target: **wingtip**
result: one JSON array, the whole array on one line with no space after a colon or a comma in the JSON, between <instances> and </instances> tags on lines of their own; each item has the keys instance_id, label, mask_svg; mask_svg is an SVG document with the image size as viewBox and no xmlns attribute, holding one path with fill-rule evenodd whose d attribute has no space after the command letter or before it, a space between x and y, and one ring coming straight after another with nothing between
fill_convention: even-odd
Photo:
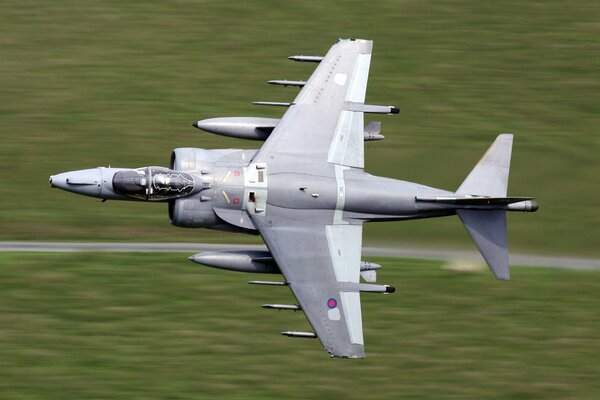
<instances>
[{"instance_id":1,"label":"wingtip","mask_svg":"<svg viewBox=\"0 0 600 400\"><path fill-rule=\"evenodd\" d=\"M349 359L362 359L367 358L365 354L364 349L360 349L362 350L350 353L345 353L339 354L328 350L330 357L330 358Z\"/></svg>"},{"instance_id":2,"label":"wingtip","mask_svg":"<svg viewBox=\"0 0 600 400\"><path fill-rule=\"evenodd\" d=\"M510 274L508 270L508 269L504 271L500 271L498 272L493 269L492 270L493 274L496 279L502 281L509 281L510 279Z\"/></svg>"},{"instance_id":3,"label":"wingtip","mask_svg":"<svg viewBox=\"0 0 600 400\"><path fill-rule=\"evenodd\" d=\"M511 145L514 139L514 134L510 133L502 133L497 136L495 141L494 143L501 141L510 142Z\"/></svg>"}]
</instances>

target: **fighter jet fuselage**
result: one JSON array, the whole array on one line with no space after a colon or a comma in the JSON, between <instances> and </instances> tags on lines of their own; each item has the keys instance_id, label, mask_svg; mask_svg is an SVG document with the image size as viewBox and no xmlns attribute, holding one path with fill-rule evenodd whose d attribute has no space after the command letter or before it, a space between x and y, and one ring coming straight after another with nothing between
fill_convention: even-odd
<instances>
[{"instance_id":1,"label":"fighter jet fuselage","mask_svg":"<svg viewBox=\"0 0 600 400\"><path fill-rule=\"evenodd\" d=\"M268 175L267 166L247 164L257 150L212 150L184 148L174 150L169 168L153 166L130 169L124 168L96 168L63 173L49 177L51 186L82 195L108 200L123 200L161 202L168 202L170 223L177 226L258 233L249 218L250 214L267 214L267 201L270 207L310 210L316 213L322 210L338 210L344 213L346 218L362 221L386 221L433 217L454 214L452 208L445 205L415 201L419 197L451 195L451 192L405 181L373 176L362 171L347 171L341 185L333 167L330 175L320 176L299 172Z\"/></svg>"}]
</instances>

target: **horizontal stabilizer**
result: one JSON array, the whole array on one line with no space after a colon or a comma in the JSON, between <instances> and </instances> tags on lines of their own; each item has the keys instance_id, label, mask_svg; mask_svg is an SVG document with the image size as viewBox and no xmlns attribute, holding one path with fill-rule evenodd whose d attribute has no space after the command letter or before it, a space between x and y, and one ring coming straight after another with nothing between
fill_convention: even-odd
<instances>
[{"instance_id":1,"label":"horizontal stabilizer","mask_svg":"<svg viewBox=\"0 0 600 400\"><path fill-rule=\"evenodd\" d=\"M373 262L365 261L361 261L360 264L360 271L367 271L376 270L381 268L381 265Z\"/></svg>"},{"instance_id":2,"label":"horizontal stabilizer","mask_svg":"<svg viewBox=\"0 0 600 400\"><path fill-rule=\"evenodd\" d=\"M504 280L510 280L509 268L506 217L506 212L503 210L477 210L457 209L456 212L494 275L497 279Z\"/></svg>"},{"instance_id":3,"label":"horizontal stabilizer","mask_svg":"<svg viewBox=\"0 0 600 400\"><path fill-rule=\"evenodd\" d=\"M290 337L301 338L317 338L317 336L315 333L311 332L288 331L287 331L283 331L285 332L281 332L282 335Z\"/></svg>"}]
</instances>

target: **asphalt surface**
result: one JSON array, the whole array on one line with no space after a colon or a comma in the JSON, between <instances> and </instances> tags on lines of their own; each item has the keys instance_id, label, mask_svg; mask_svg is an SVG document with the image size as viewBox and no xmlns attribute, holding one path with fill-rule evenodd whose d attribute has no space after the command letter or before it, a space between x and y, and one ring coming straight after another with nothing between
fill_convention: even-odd
<instances>
[{"instance_id":1,"label":"asphalt surface","mask_svg":"<svg viewBox=\"0 0 600 400\"><path fill-rule=\"evenodd\" d=\"M7 252L94 252L98 251L105 252L180 252L193 253L205 251L244 249L251 250L266 250L266 246L260 245L226 244L208 243L151 243L93 242L0 242L0 251ZM462 251L406 248L363 247L362 254L366 256L383 256L421 259L448 260L483 261L480 255L474 251ZM560 268L578 270L600 270L600 259L564 257L555 257L520 254L510 254L510 265Z\"/></svg>"}]
</instances>

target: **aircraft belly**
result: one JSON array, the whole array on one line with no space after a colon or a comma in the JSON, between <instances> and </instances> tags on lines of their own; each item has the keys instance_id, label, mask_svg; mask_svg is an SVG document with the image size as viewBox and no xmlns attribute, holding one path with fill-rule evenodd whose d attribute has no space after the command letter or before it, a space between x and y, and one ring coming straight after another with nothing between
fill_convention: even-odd
<instances>
[{"instance_id":1,"label":"aircraft belly","mask_svg":"<svg viewBox=\"0 0 600 400\"><path fill-rule=\"evenodd\" d=\"M245 206L247 195L247 191L245 187L246 168L238 163L232 163L230 165L218 167L215 176L212 203L213 209L217 216L228 224L247 231L255 231L256 229L249 216Z\"/></svg>"},{"instance_id":2,"label":"aircraft belly","mask_svg":"<svg viewBox=\"0 0 600 400\"><path fill-rule=\"evenodd\" d=\"M406 181L377 177L364 173L349 171L345 175L345 183L346 197L344 205L344 213L359 214L396 217L404 219L418 217L421 213L432 211L431 209L425 209L415 202L415 198L425 193L434 193L438 195L450 193L446 191Z\"/></svg>"},{"instance_id":3,"label":"aircraft belly","mask_svg":"<svg viewBox=\"0 0 600 400\"><path fill-rule=\"evenodd\" d=\"M336 190L336 182L335 178L323 177L303 174L285 173L269 175L268 202L269 207L270 205L284 208L301 209L325 209L333 211L336 206L337 197Z\"/></svg>"}]
</instances>

